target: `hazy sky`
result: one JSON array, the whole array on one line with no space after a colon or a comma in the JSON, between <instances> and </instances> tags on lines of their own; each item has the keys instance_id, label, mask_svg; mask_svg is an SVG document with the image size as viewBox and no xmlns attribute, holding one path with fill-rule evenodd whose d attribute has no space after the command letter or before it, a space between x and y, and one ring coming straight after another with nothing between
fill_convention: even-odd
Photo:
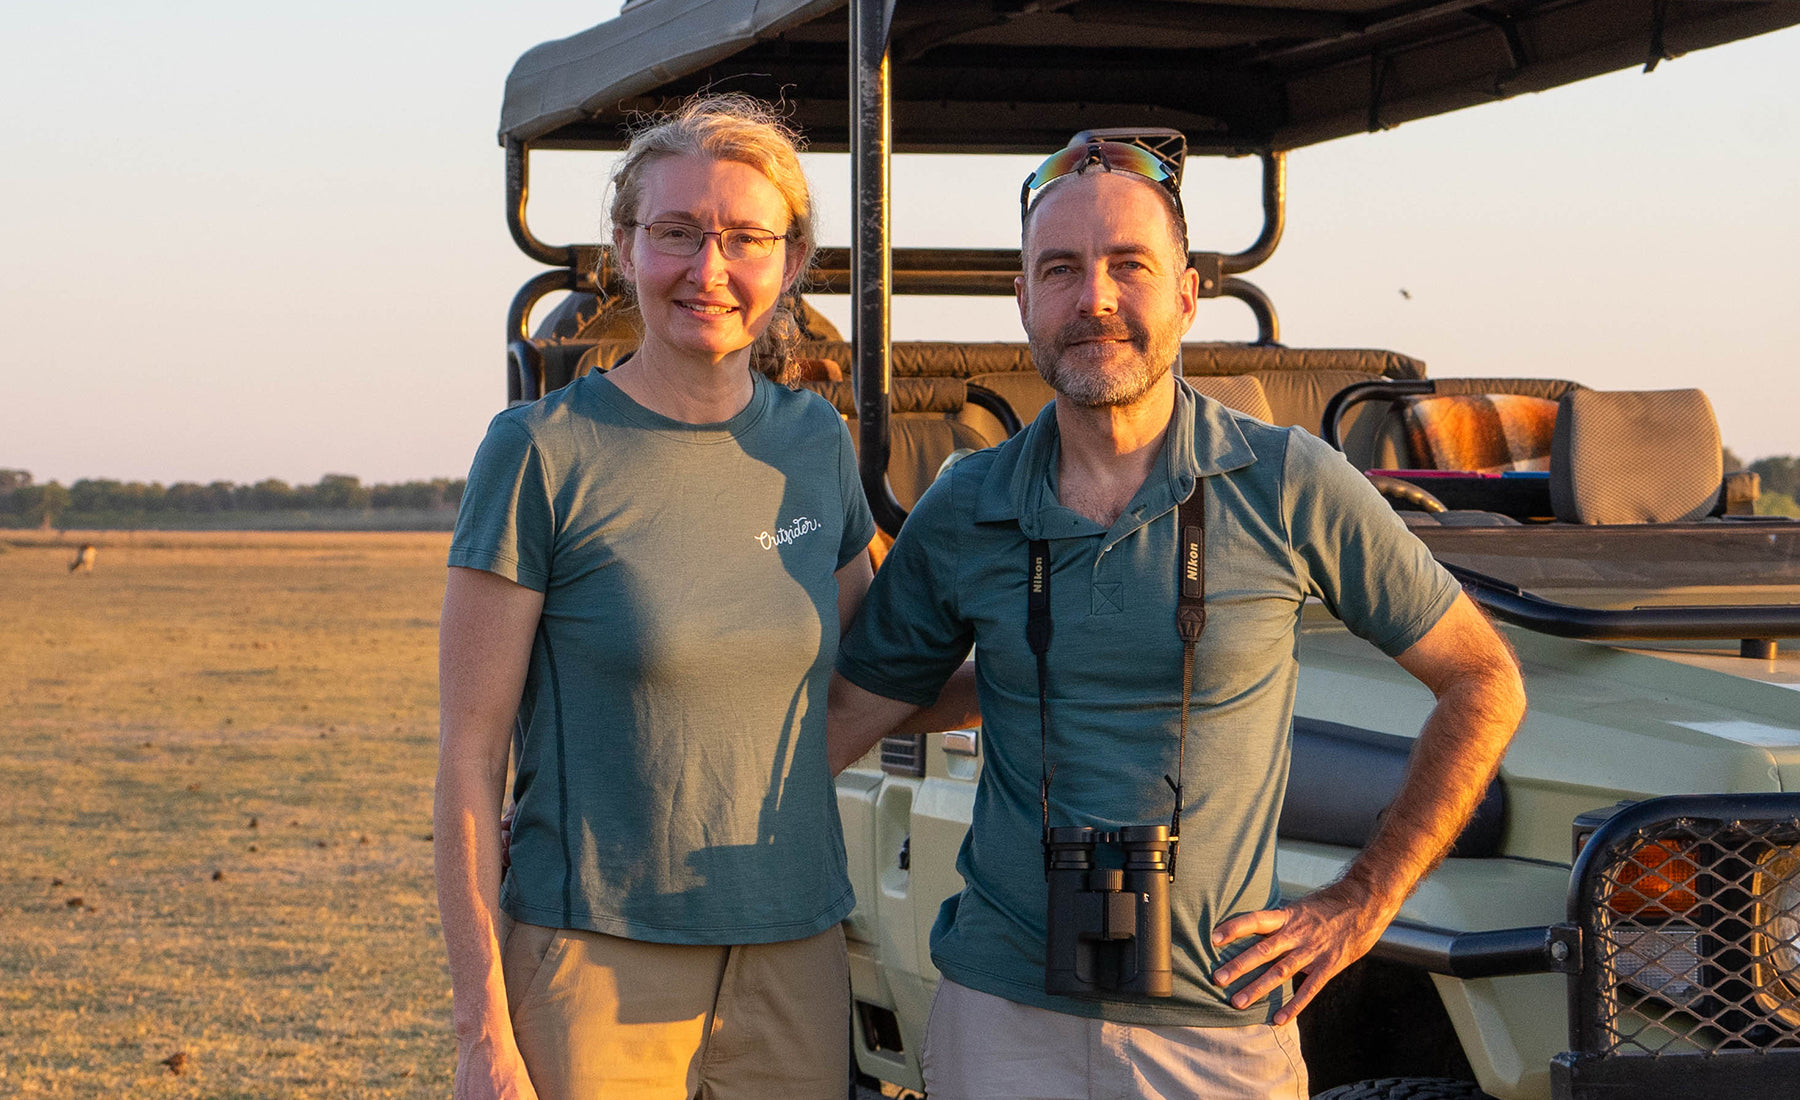
<instances>
[{"instance_id":1,"label":"hazy sky","mask_svg":"<svg viewBox=\"0 0 1800 1100\"><path fill-rule=\"evenodd\" d=\"M96 0L81 4L8 5L0 15L0 149L0 464L56 479L311 481L330 471L381 481L460 475L504 393L503 318L509 296L538 268L514 250L503 224L502 156L494 138L504 77L522 50L611 16L616 3L322 3L278 6L194 0L175 6ZM1433 375L1569 376L1600 388L1706 387L1729 444L1745 457L1800 452L1800 311L1792 303L1800 238L1800 31L1793 29L1630 72L1299 151L1290 157L1288 234L1275 260L1249 276L1275 298L1290 345L1390 347L1426 359ZM900 243L1011 246L1018 184L1035 157L898 161L895 230ZM1235 251L1254 237L1259 210L1253 161L1191 167L1188 194L1196 246ZM536 163L533 220L546 240L593 239L606 156L564 154ZM896 337L1017 339L1011 301L899 300ZM847 242L848 166L843 157L812 158L828 244ZM1244 339L1254 332L1243 307L1225 300L1204 308L1194 338ZM845 300L819 303L847 328Z\"/></svg>"}]
</instances>

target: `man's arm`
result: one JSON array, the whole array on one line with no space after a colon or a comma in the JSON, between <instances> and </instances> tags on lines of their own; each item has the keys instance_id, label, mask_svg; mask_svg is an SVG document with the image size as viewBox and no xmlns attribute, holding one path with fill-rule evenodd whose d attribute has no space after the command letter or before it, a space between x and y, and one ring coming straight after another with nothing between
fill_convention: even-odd
<instances>
[{"instance_id":1,"label":"man's arm","mask_svg":"<svg viewBox=\"0 0 1800 1100\"><path fill-rule=\"evenodd\" d=\"M434 852L438 899L453 988L453 1023L460 1050L453 1095L459 1100L493 1097L536 1100L511 1029L502 969L498 926L501 861L499 826L512 726L525 682L533 638L543 608L542 594L481 570L450 568L440 631L440 747L434 811Z\"/></svg>"},{"instance_id":2,"label":"man's arm","mask_svg":"<svg viewBox=\"0 0 1800 1100\"><path fill-rule=\"evenodd\" d=\"M840 619L840 636L848 631L873 580L873 567L869 553L865 551L856 555L850 562L837 570L835 574L838 590L838 608Z\"/></svg>"},{"instance_id":3,"label":"man's arm","mask_svg":"<svg viewBox=\"0 0 1800 1100\"><path fill-rule=\"evenodd\" d=\"M856 685L834 671L828 694L828 756L832 773L838 774L869 751L883 736L971 728L980 724L973 659L957 667L933 704L923 707L878 695Z\"/></svg>"},{"instance_id":4,"label":"man's arm","mask_svg":"<svg viewBox=\"0 0 1800 1100\"><path fill-rule=\"evenodd\" d=\"M834 671L828 692L828 759L834 776L863 756L884 736L977 727L980 719L972 659L963 663L942 688L936 701L926 708L867 692ZM873 580L873 572L869 554L861 554L836 572L841 633L847 633Z\"/></svg>"},{"instance_id":5,"label":"man's arm","mask_svg":"<svg viewBox=\"0 0 1800 1100\"><path fill-rule=\"evenodd\" d=\"M1222 989L1267 962L1270 968L1231 999L1238 1008L1256 1003L1302 970L1307 976L1274 1019L1279 1025L1293 1019L1333 976L1368 952L1420 882L1451 849L1496 773L1507 745L1525 712L1525 694L1517 662L1509 647L1465 594L1460 594L1438 624L1395 660L1432 691L1437 701L1418 738L1403 785L1383 815L1376 834L1339 880L1280 908L1243 914L1217 926L1212 941L1221 946L1254 934L1264 938L1216 970L1214 980Z\"/></svg>"}]
</instances>

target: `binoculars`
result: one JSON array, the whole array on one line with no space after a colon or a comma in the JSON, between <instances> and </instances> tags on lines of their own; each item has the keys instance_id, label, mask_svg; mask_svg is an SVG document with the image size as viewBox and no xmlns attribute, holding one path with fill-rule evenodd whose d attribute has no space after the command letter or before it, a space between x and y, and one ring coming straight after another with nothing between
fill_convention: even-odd
<instances>
[{"instance_id":1,"label":"binoculars","mask_svg":"<svg viewBox=\"0 0 1800 1100\"><path fill-rule=\"evenodd\" d=\"M1084 825L1050 828L1046 839L1049 873L1045 991L1055 995L1095 997L1117 994L1162 997L1172 996L1169 899L1170 849L1169 826L1136 825L1105 832ZM1093 855L1100 844L1116 848L1123 854L1123 868L1095 868Z\"/></svg>"}]
</instances>

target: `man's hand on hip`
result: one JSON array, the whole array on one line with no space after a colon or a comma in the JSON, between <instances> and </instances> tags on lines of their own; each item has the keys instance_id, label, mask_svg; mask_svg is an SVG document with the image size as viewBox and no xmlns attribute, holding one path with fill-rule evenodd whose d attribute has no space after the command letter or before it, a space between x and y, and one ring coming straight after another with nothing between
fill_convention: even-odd
<instances>
[{"instance_id":1,"label":"man's hand on hip","mask_svg":"<svg viewBox=\"0 0 1800 1100\"><path fill-rule=\"evenodd\" d=\"M1272 1022L1280 1026L1293 1019L1330 979L1363 955L1376 943L1391 917L1357 884L1339 881L1281 907L1239 915L1216 926L1211 937L1215 946L1223 946L1255 935L1263 938L1218 968L1212 978L1222 990L1267 963L1269 968L1230 999L1235 1007L1246 1008L1259 1002L1302 971L1306 977L1296 987L1293 998L1281 1007Z\"/></svg>"}]
</instances>

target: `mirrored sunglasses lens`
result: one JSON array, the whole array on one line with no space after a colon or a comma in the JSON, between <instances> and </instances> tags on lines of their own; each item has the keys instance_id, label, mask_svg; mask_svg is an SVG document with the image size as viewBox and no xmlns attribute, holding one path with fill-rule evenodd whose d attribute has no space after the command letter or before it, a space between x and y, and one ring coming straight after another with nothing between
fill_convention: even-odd
<instances>
[{"instance_id":1,"label":"mirrored sunglasses lens","mask_svg":"<svg viewBox=\"0 0 1800 1100\"><path fill-rule=\"evenodd\" d=\"M1104 150L1109 162L1114 169L1121 169L1145 176L1158 182L1170 178L1170 173L1162 161L1152 153L1136 146L1114 143L1106 143Z\"/></svg>"},{"instance_id":2,"label":"mirrored sunglasses lens","mask_svg":"<svg viewBox=\"0 0 1800 1100\"><path fill-rule=\"evenodd\" d=\"M1029 187L1033 189L1041 188L1050 182L1071 172L1088 160L1088 146L1065 148L1045 159L1034 172L1029 181Z\"/></svg>"},{"instance_id":3,"label":"mirrored sunglasses lens","mask_svg":"<svg viewBox=\"0 0 1800 1100\"><path fill-rule=\"evenodd\" d=\"M1036 190L1061 177L1081 168L1096 150L1109 169L1131 172L1159 182L1174 178L1166 164L1154 154L1137 146L1108 141L1069 147L1059 151L1043 161L1028 182L1028 189Z\"/></svg>"}]
</instances>

